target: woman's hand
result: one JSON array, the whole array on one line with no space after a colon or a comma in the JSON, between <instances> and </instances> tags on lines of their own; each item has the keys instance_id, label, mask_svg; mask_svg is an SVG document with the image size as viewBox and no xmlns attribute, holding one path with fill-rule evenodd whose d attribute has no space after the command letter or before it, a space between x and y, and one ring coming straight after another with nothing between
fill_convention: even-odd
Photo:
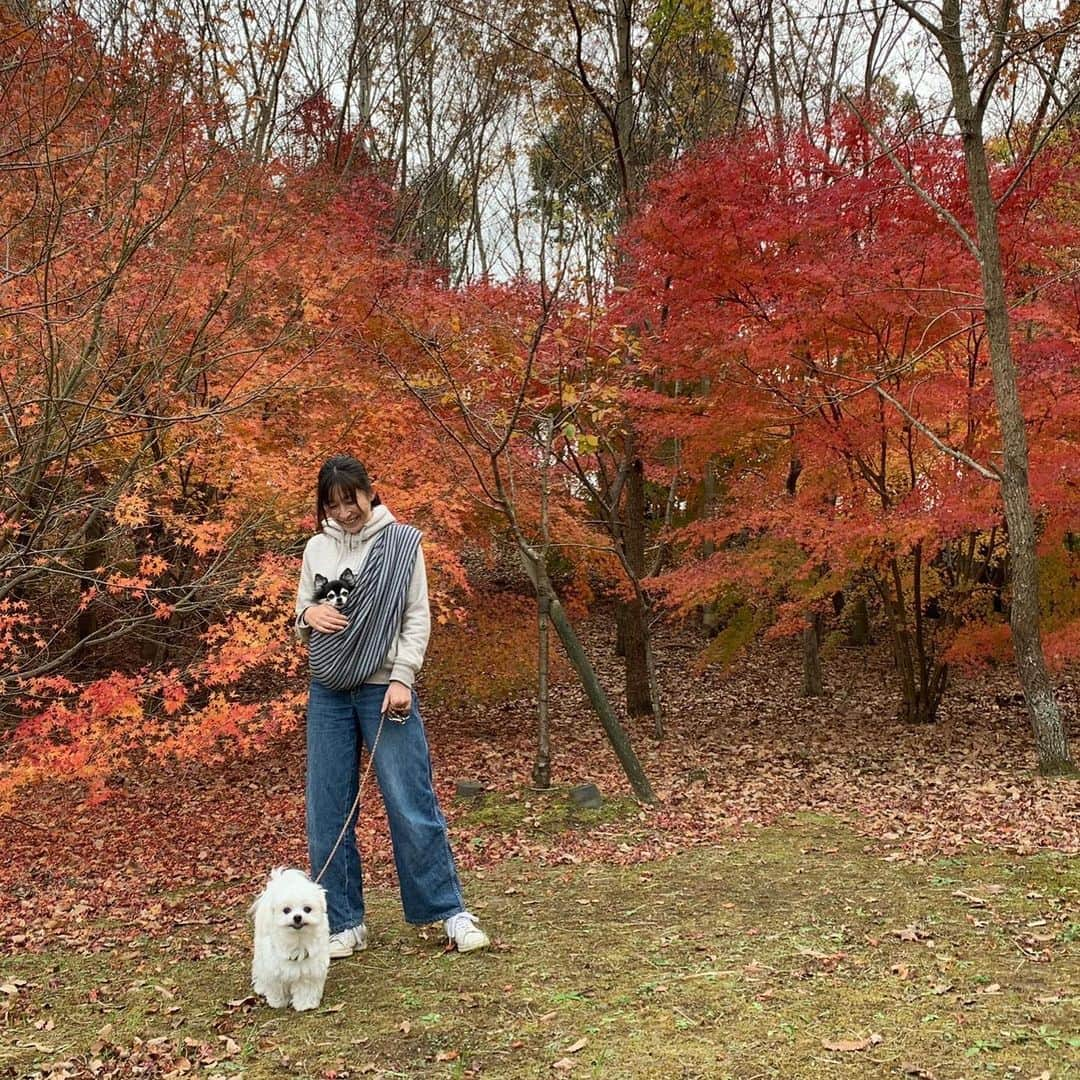
<instances>
[{"instance_id":1,"label":"woman's hand","mask_svg":"<svg viewBox=\"0 0 1080 1080\"><path fill-rule=\"evenodd\" d=\"M381 712L402 723L411 710L412 696L411 689L403 683L396 681L392 681L388 684L382 705Z\"/></svg>"},{"instance_id":2,"label":"woman's hand","mask_svg":"<svg viewBox=\"0 0 1080 1080\"><path fill-rule=\"evenodd\" d=\"M344 614L331 604L322 602L308 607L304 612L303 621L309 627L322 633L332 633L342 630L348 625L348 621Z\"/></svg>"}]
</instances>

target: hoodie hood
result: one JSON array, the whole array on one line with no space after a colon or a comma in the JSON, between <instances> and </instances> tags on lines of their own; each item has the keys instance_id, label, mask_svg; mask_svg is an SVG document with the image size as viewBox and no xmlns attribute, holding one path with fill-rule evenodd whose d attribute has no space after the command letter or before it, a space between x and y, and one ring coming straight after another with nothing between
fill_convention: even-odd
<instances>
[{"instance_id":1,"label":"hoodie hood","mask_svg":"<svg viewBox=\"0 0 1080 1080\"><path fill-rule=\"evenodd\" d=\"M339 546L348 551L357 550L367 545L387 526L396 520L391 512L383 505L372 507L371 516L358 534L347 534L336 521L329 519L322 523L322 532Z\"/></svg>"}]
</instances>

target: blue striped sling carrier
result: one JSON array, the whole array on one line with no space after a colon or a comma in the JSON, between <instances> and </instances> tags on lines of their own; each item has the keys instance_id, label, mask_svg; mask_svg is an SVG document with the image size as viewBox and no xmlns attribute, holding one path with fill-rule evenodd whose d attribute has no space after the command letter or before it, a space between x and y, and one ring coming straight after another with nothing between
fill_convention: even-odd
<instances>
[{"instance_id":1,"label":"blue striped sling carrier","mask_svg":"<svg viewBox=\"0 0 1080 1080\"><path fill-rule=\"evenodd\" d=\"M399 631L421 536L416 528L400 523L391 523L384 528L374 540L343 610L349 622L343 630L332 633L311 632L309 646L310 677L326 688L339 691L351 690L360 686L381 667Z\"/></svg>"}]
</instances>

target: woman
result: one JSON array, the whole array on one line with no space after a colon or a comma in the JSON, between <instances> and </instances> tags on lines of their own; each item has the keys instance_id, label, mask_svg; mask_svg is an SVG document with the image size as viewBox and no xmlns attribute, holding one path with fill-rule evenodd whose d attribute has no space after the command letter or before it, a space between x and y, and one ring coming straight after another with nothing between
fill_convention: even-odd
<instances>
[{"instance_id":1,"label":"woman","mask_svg":"<svg viewBox=\"0 0 1080 1080\"><path fill-rule=\"evenodd\" d=\"M433 786L430 756L413 683L423 660L431 628L425 565L417 530L397 522L375 494L364 466L351 456L337 456L323 464L317 479L317 532L305 546L296 610L297 633L310 643L312 672L307 719L307 832L312 874L318 874L333 850L357 794L360 745L372 748L384 716L373 760L388 818L405 919L416 926L443 920L448 937L462 953L488 946L489 940L465 906L442 815ZM321 880L327 892L331 958L344 957L367 947L360 858L355 842L355 810ZM344 610L316 599L317 579L338 580L348 568L356 582Z\"/></svg>"}]
</instances>

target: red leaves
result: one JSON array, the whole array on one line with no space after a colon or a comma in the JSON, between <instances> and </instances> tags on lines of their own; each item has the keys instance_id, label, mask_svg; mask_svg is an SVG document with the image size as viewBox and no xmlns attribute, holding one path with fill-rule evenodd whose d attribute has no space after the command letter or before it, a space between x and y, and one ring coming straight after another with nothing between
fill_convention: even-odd
<instances>
[{"instance_id":1,"label":"red leaves","mask_svg":"<svg viewBox=\"0 0 1080 1080\"><path fill-rule=\"evenodd\" d=\"M716 489L717 544L728 544L725 558L697 559L703 527L691 524L684 534L686 564L657 583L680 606L698 604L731 586L765 607L787 599L795 616L814 606L805 594L811 567L827 565L837 582L920 547L928 563L949 542L986 533L1002 518L997 487L942 449L943 444L985 465L996 460L999 440L978 307L979 268L957 236L901 180L891 162L867 151L866 135L848 115L832 123L833 159L798 137L778 149L760 132L711 148L655 184L647 208L628 230L636 277L620 302L624 319L649 331L642 336L645 363L663 380L663 390L629 396L646 431L679 438L680 463L691 479ZM1014 290L1041 297L1014 324L1030 427L1033 490L1051 518L1050 532L1077 526L1075 431L1079 422L1073 361L1080 324L1075 287L1058 282L1058 251L1075 251L1076 229L1050 211L1056 200L1068 197L1065 167L1073 148L1063 148L1059 157L1042 161L1003 207L1002 234ZM952 138L903 140L901 158L938 201L965 222L970 216L961 156ZM776 558L785 545L798 547L807 560ZM851 159L838 163L837 134ZM794 630L801 619L780 616L781 626ZM898 406L877 394L879 385Z\"/></svg>"}]
</instances>

